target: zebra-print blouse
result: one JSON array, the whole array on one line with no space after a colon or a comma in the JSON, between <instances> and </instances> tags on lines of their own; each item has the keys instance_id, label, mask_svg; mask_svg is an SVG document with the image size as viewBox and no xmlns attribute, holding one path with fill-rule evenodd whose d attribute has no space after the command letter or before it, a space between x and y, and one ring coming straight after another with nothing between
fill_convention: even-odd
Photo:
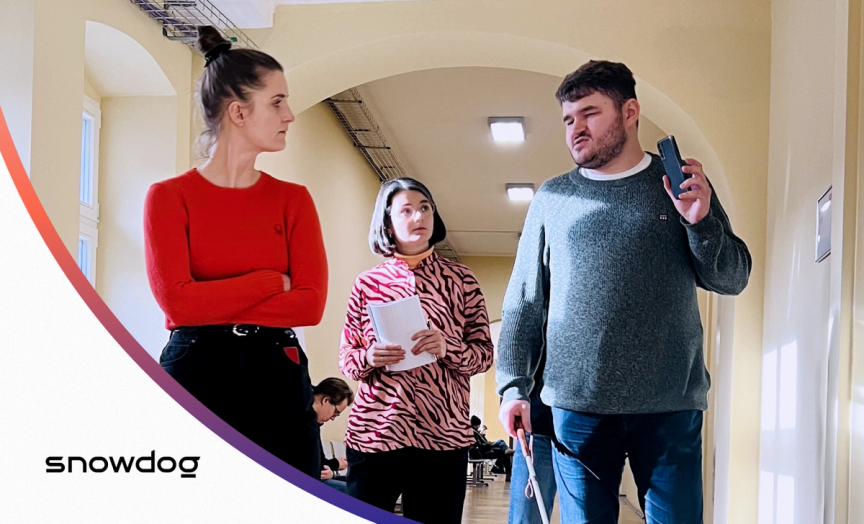
<instances>
[{"instance_id":1,"label":"zebra-print blouse","mask_svg":"<svg viewBox=\"0 0 864 524\"><path fill-rule=\"evenodd\" d=\"M484 298L474 275L469 268L433 253L412 270L406 262L393 258L357 276L350 298L340 347L340 369L346 377L359 382L358 391L349 417L345 443L348 447L363 452L377 452L409 447L436 450L466 448L474 442L469 421L469 385L471 376L489 370L493 360L493 350ZM442 332L447 342L446 357L431 364L400 372L389 372L382 368L373 368L367 363L366 354L375 338L366 310L366 304L387 302L419 294L424 312L434 327Z\"/></svg>"}]
</instances>

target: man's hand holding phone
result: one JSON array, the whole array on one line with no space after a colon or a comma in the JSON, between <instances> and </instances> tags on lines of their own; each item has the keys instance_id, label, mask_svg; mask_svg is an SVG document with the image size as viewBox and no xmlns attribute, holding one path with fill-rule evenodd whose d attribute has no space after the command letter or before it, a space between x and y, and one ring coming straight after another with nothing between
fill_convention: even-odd
<instances>
[{"instance_id":1,"label":"man's hand holding phone","mask_svg":"<svg viewBox=\"0 0 864 524\"><path fill-rule=\"evenodd\" d=\"M691 176L681 183L680 188L686 190L676 200L671 187L669 176L663 176L664 186L676 209L687 222L694 225L707 216L710 209L712 190L707 180L700 162L692 158L685 159L686 164L680 169Z\"/></svg>"},{"instance_id":2,"label":"man's hand holding phone","mask_svg":"<svg viewBox=\"0 0 864 524\"><path fill-rule=\"evenodd\" d=\"M712 191L704 172L701 163L692 158L682 159L674 136L670 135L658 141L657 146L666 174L663 178L664 187L679 214L690 224L695 224L702 220L709 213Z\"/></svg>"}]
</instances>

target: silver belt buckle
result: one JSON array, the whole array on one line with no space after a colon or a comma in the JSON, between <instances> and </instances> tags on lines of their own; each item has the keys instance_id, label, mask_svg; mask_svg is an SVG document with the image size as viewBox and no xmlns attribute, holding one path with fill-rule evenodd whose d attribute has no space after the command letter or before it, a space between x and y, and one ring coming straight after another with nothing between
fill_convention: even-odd
<instances>
[{"instance_id":1,"label":"silver belt buckle","mask_svg":"<svg viewBox=\"0 0 864 524\"><path fill-rule=\"evenodd\" d=\"M249 334L238 330L240 326L239 324L235 324L232 328L232 333L237 336L246 336Z\"/></svg>"}]
</instances>

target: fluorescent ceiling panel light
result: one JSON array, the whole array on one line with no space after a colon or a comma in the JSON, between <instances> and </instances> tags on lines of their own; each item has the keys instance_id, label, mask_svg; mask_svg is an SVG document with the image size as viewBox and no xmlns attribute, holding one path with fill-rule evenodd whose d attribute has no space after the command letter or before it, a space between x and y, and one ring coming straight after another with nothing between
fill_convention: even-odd
<instances>
[{"instance_id":1,"label":"fluorescent ceiling panel light","mask_svg":"<svg viewBox=\"0 0 864 524\"><path fill-rule=\"evenodd\" d=\"M506 188L508 197L511 201L521 202L525 202L533 200L534 192L534 185L529 183L527 184L506 184Z\"/></svg>"},{"instance_id":2,"label":"fluorescent ceiling panel light","mask_svg":"<svg viewBox=\"0 0 864 524\"><path fill-rule=\"evenodd\" d=\"M488 121L490 126L494 142L525 142L524 118L520 117L491 117Z\"/></svg>"}]
</instances>

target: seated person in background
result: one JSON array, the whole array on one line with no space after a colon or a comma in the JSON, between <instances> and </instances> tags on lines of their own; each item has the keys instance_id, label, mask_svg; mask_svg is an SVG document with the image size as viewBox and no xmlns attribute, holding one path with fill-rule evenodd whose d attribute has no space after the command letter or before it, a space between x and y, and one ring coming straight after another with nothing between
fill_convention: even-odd
<instances>
[{"instance_id":1,"label":"seated person in background","mask_svg":"<svg viewBox=\"0 0 864 524\"><path fill-rule=\"evenodd\" d=\"M340 378L331 377L323 380L317 385L313 387L314 400L313 407L317 415L317 423L321 425L338 417L353 403L354 395L348 384ZM321 458L322 468L320 479L330 486L342 492L347 493L345 477L336 475L338 471L347 469L347 461L345 457L335 457L331 459L325 459L322 441L321 446Z\"/></svg>"},{"instance_id":2,"label":"seated person in background","mask_svg":"<svg viewBox=\"0 0 864 524\"><path fill-rule=\"evenodd\" d=\"M489 443L487 438L485 437L486 427L482 425L482 421L476 416L471 416L471 422L475 443L471 452L480 458L495 458L496 462L492 469L492 473L501 474L506 473L510 465L510 456L513 452L504 441L500 439L493 443Z\"/></svg>"}]
</instances>

